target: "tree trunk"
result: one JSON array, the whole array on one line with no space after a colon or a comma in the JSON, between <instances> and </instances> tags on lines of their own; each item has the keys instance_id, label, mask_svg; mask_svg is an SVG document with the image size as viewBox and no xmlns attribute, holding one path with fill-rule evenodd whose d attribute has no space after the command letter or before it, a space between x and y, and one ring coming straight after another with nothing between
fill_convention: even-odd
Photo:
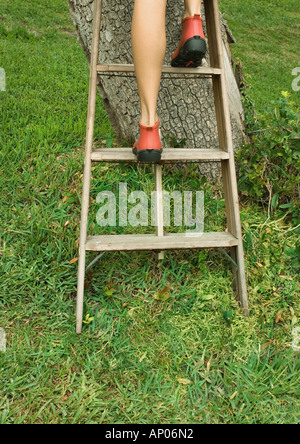
<instances>
[{"instance_id":1,"label":"tree trunk","mask_svg":"<svg viewBox=\"0 0 300 444\"><path fill-rule=\"evenodd\" d=\"M178 141L186 139L185 146L204 148L218 148L218 143L213 94L211 79L200 78L194 79L172 77L165 74L162 78L158 101L158 114L162 125L160 125L165 146L167 146L165 139L167 135L171 141L172 135ZM122 76L108 75L98 75L98 88L102 98L104 106L113 128L119 141L123 139L131 143L138 139L139 131L138 123L140 115L140 106L135 75L131 73ZM131 44L131 25L134 0L103 0L103 8L99 58L99 63L133 63ZM225 21L221 19L222 27L226 73L233 133L234 146L238 148L244 137L243 126L243 111L240 94L233 70L229 44L235 41ZM77 29L80 43L89 61L92 36L93 0L68 0L71 17ZM180 39L181 25L184 9L184 0L168 0L166 24L167 36L167 49L164 64L170 65L170 58ZM219 162L202 163L200 169L201 173L213 177L219 176L220 170ZM209 65L209 53L204 63ZM205 17L203 9L204 27L205 33Z\"/></svg>"}]
</instances>

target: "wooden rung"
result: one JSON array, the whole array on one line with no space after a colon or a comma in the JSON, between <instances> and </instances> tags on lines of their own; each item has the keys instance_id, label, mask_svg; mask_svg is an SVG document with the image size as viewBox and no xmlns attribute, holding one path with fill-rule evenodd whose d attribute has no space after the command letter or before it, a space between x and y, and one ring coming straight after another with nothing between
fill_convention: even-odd
<instances>
[{"instance_id":1,"label":"wooden rung","mask_svg":"<svg viewBox=\"0 0 300 444\"><path fill-rule=\"evenodd\" d=\"M229 153L225 151L217 149L183 148L165 148L163 151L160 163L192 162L215 160L224 160L229 159ZM137 162L137 157L132 152L132 148L125 148L122 147L118 148L109 148L93 149L91 156L92 161L117 162Z\"/></svg>"},{"instance_id":2,"label":"wooden rung","mask_svg":"<svg viewBox=\"0 0 300 444\"><path fill-rule=\"evenodd\" d=\"M162 73L169 74L180 74L193 75L197 74L201 76L211 76L215 75L219 76L222 72L222 70L218 68L207 67L189 68L175 68L170 66L164 65L162 68ZM108 72L115 73L122 72L127 72L125 73L135 72L135 68L133 64L97 64L97 73Z\"/></svg>"},{"instance_id":3,"label":"wooden rung","mask_svg":"<svg viewBox=\"0 0 300 444\"><path fill-rule=\"evenodd\" d=\"M134 234L130 235L107 235L91 236L87 237L86 247L86 251L142 251L155 250L190 249L208 248L229 247L238 246L238 239L228 232L207 232L209 233L195 234L177 233L167 234L163 236L158 236L154 234L150 234L138 235Z\"/></svg>"}]
</instances>

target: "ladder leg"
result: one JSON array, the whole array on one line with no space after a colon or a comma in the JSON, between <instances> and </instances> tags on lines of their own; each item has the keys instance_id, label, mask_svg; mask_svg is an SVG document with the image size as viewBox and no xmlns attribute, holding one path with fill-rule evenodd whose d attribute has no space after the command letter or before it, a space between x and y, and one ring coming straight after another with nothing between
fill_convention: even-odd
<instances>
[{"instance_id":1,"label":"ladder leg","mask_svg":"<svg viewBox=\"0 0 300 444\"><path fill-rule=\"evenodd\" d=\"M249 314L249 310L247 293L246 278L244 262L243 248L240 244L236 247L231 247L230 254L233 260L237 263L238 267L237 270L235 266L232 267L233 272L233 288L237 295L240 301L244 313L247 317Z\"/></svg>"},{"instance_id":2,"label":"ladder leg","mask_svg":"<svg viewBox=\"0 0 300 444\"><path fill-rule=\"evenodd\" d=\"M237 264L237 268L233 265L232 269L233 273L233 288L237 295L245 315L248 316L249 312L247 292L246 275L244 259L244 254L243 243L240 219L239 208L233 210L231 207L231 203L233 199L232 192L237 195L237 187L235 186L236 182L231 181L230 185L224 187L225 202L227 202L227 210L228 230L238 238L238 245L230 248L230 254L232 258ZM228 162L222 166L223 176L230 175L235 176L235 168L230 169L229 162ZM234 215L235 217L233 221L229 219Z\"/></svg>"},{"instance_id":3,"label":"ladder leg","mask_svg":"<svg viewBox=\"0 0 300 444\"><path fill-rule=\"evenodd\" d=\"M233 154L232 153L229 160L221 162L225 201L228 229L238 240L238 246L231 247L230 252L232 258L238 265L237 270L234 264L232 268L233 274L233 287L239 299L245 315L249 314L246 280L246 274L244 260L244 253L240 217L240 213L238 199L238 194L236 177L236 173Z\"/></svg>"},{"instance_id":4,"label":"ladder leg","mask_svg":"<svg viewBox=\"0 0 300 444\"><path fill-rule=\"evenodd\" d=\"M229 152L229 159L221 161L227 221L229 232L235 236L238 240L238 246L232 247L230 252L233 260L237 263L238 267L233 266L233 272L234 286L245 314L248 315L248 303L246 281L244 258L242 235L240 217L237 183L231 127L231 123L226 85L225 71L223 55L223 44L221 32L220 16L218 4L218 0L205 0L204 4L206 17L211 66L215 68L221 68L222 72L220 77L213 76L213 85L218 133L220 149Z\"/></svg>"},{"instance_id":5,"label":"ladder leg","mask_svg":"<svg viewBox=\"0 0 300 444\"><path fill-rule=\"evenodd\" d=\"M86 140L86 148L83 181L82 203L81 214L80 236L79 251L78 274L77 296L76 309L76 333L81 333L82 329L83 312L84 292L85 265L86 253L86 245L88 218L91 172L91 156L93 140L96 101L97 83L97 66L99 50L101 20L102 4L102 0L95 0L94 5L93 33L91 53L90 69L89 92Z\"/></svg>"}]
</instances>

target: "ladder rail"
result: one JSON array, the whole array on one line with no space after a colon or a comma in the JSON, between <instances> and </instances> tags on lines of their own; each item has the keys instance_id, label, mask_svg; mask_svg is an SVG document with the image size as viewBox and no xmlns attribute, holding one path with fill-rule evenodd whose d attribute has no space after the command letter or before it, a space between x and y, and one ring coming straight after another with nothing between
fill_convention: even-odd
<instances>
[{"instance_id":1,"label":"ladder rail","mask_svg":"<svg viewBox=\"0 0 300 444\"><path fill-rule=\"evenodd\" d=\"M219 148L229 152L229 158L227 161L221 160L222 175L223 179L226 212L229 231L239 239L239 246L231 248L230 254L233 260L238 263L238 268L233 267L234 285L239 296L242 307L247 316L249 312L245 270L243 246L238 194L234 152L228 94L226 84L223 48L218 0L204 0L210 55L210 60L212 68L220 68L222 72L220 76L213 76L213 85L216 115L219 141Z\"/></svg>"},{"instance_id":2,"label":"ladder rail","mask_svg":"<svg viewBox=\"0 0 300 444\"><path fill-rule=\"evenodd\" d=\"M233 144L231 128L231 121L229 109L229 104L227 91L223 57L223 46L219 14L218 0L209 0L204 2L207 25L208 40L210 45L210 59L213 67L219 67L223 73L218 77L213 79L213 85L215 105L219 144L220 149L228 152L229 156L229 162L222 164L222 170L226 195L225 200L227 207L228 228L237 237L241 236L239 214L239 206L237 188L232 185L236 180L236 175Z\"/></svg>"},{"instance_id":3,"label":"ladder rail","mask_svg":"<svg viewBox=\"0 0 300 444\"><path fill-rule=\"evenodd\" d=\"M89 92L87 118L86 145L83 181L82 200L79 249L78 274L77 300L76 311L76 332L80 334L82 329L84 288L85 270L86 246L88 219L90 190L91 172L91 159L94 131L97 85L97 66L99 51L101 22L102 14L102 0L94 0L94 10L93 31L90 64Z\"/></svg>"}]
</instances>

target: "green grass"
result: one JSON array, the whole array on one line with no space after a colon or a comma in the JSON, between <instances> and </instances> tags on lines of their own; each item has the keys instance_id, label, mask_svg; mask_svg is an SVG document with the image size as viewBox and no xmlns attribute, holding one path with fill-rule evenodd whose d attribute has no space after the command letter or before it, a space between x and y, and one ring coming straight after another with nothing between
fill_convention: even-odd
<instances>
[{"instance_id":1,"label":"green grass","mask_svg":"<svg viewBox=\"0 0 300 444\"><path fill-rule=\"evenodd\" d=\"M282 91L288 91L291 95L291 100L295 101L298 106L300 105L300 93L292 90L292 83L295 78L292 74L292 70L299 65L299 46L300 16L298 0L255 0L248 2L237 0L220 0L221 9L226 20L236 39L236 44L232 45L233 54L237 60L241 61L248 84L251 85L251 94L257 110L261 111L270 105L270 101L278 99Z\"/></svg>"},{"instance_id":2,"label":"green grass","mask_svg":"<svg viewBox=\"0 0 300 444\"><path fill-rule=\"evenodd\" d=\"M38 423L299 423L299 354L292 349L293 329L299 325L299 272L297 260L291 255L298 237L297 229L275 215L268 219L267 210L247 201L242 202L241 211L251 315L245 319L232 295L230 262L219 250L168 253L161 263L153 253L107 253L88 272L84 315L89 317L80 337L76 335L74 318L77 276L77 263L71 263L78 253L81 187L88 87L87 63L76 39L64 0L53 0L45 6L41 1L11 2L0 0L0 64L7 73L7 92L0 92L1 117L0 208L1 227L0 236L0 324L7 332L7 352L0 355L0 424ZM220 229L224 224L224 201L217 184L201 183L193 166L186 170L165 171L165 189L204 189L206 229ZM130 190L142 189L150 193L152 180L151 168L99 165L93 171L92 196L104 189L113 191L117 181L128 182ZM109 144L114 135L98 96L95 137L99 144ZM264 68L261 64L256 67L262 73L253 89L258 98L268 94L263 74ZM276 17L292 9L293 2L284 2L286 9L281 9L282 2L275 5ZM240 56L249 74L256 77L248 60L246 46ZM89 226L92 233L96 231L95 217L97 206L93 200ZM234 17L236 5L222 1L226 15ZM242 29L244 19L238 15L230 26ZM273 16L266 14L263 30L272 25ZM242 14L250 7L247 1L239 3ZM96 254L88 253L88 263Z\"/></svg>"}]
</instances>

